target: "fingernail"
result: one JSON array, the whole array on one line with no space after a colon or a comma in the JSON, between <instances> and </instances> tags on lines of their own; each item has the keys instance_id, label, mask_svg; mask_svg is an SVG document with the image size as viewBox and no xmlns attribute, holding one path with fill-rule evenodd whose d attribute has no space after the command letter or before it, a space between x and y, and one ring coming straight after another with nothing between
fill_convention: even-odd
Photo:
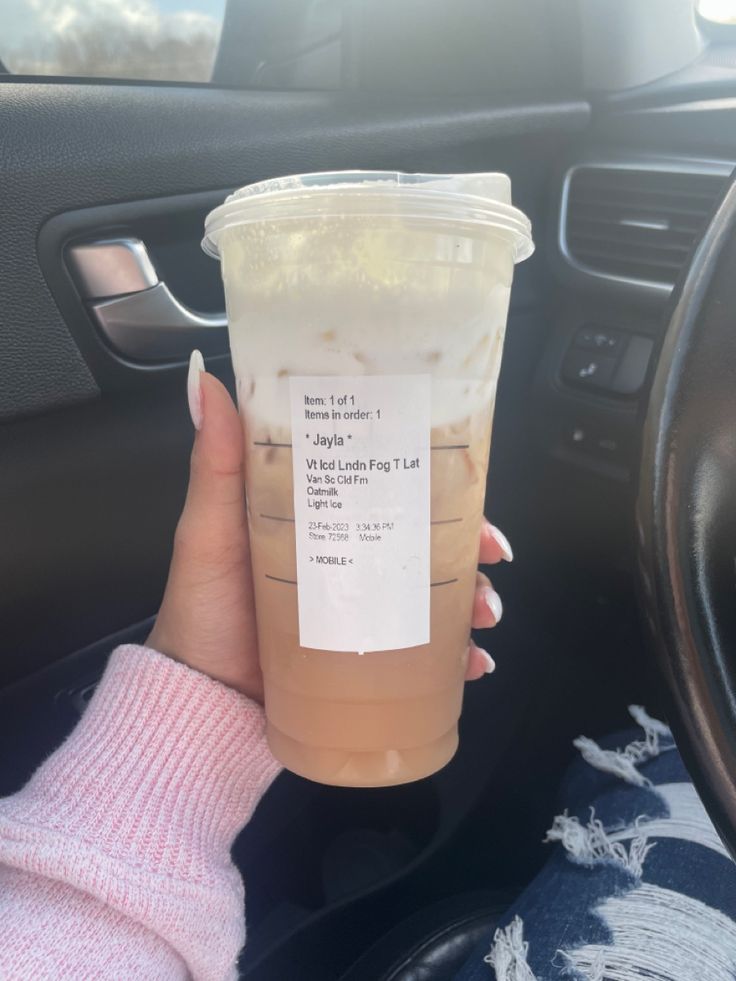
<instances>
[{"instance_id":1,"label":"fingernail","mask_svg":"<svg viewBox=\"0 0 736 981\"><path fill-rule=\"evenodd\" d=\"M199 350L193 349L190 358L187 383L187 392L189 408L192 422L196 430L200 430L203 420L203 413L201 383L201 374L205 369L203 357Z\"/></svg>"},{"instance_id":2,"label":"fingernail","mask_svg":"<svg viewBox=\"0 0 736 981\"><path fill-rule=\"evenodd\" d=\"M483 649L477 648L482 656L485 663L485 673L487 674L494 673L496 666L495 662L488 652Z\"/></svg>"},{"instance_id":3,"label":"fingernail","mask_svg":"<svg viewBox=\"0 0 736 981\"><path fill-rule=\"evenodd\" d=\"M483 591L483 600L493 616L496 623L499 622L503 614L503 607L501 599L498 593L490 587L486 587Z\"/></svg>"},{"instance_id":4,"label":"fingernail","mask_svg":"<svg viewBox=\"0 0 736 981\"><path fill-rule=\"evenodd\" d=\"M509 562L513 561L513 552L510 544L507 538L499 529L494 526L489 524L489 528L491 536L500 548L503 559Z\"/></svg>"}]
</instances>

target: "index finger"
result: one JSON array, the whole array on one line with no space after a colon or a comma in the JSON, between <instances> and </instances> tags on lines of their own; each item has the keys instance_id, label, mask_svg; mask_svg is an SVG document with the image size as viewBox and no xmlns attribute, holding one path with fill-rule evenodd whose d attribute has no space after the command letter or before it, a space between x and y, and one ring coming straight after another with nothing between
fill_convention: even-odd
<instances>
[{"instance_id":1,"label":"index finger","mask_svg":"<svg viewBox=\"0 0 736 981\"><path fill-rule=\"evenodd\" d=\"M496 564L502 561L513 561L513 552L506 536L485 518L483 518L481 529L479 553L479 564Z\"/></svg>"}]
</instances>

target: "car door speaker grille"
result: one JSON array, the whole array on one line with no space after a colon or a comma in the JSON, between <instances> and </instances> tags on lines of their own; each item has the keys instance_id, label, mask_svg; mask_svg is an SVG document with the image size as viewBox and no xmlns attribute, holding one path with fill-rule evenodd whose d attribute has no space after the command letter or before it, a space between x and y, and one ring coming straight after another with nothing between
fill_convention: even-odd
<instances>
[{"instance_id":1,"label":"car door speaker grille","mask_svg":"<svg viewBox=\"0 0 736 981\"><path fill-rule=\"evenodd\" d=\"M561 232L563 250L568 260L586 272L635 283L646 283L671 288L703 233L726 183L728 166L720 173L593 165L579 165L568 172L565 183Z\"/></svg>"}]
</instances>

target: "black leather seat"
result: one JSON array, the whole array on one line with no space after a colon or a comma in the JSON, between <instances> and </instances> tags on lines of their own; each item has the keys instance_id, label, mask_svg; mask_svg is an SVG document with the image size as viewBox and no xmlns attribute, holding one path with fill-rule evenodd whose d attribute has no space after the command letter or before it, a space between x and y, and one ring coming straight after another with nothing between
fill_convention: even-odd
<instances>
[{"instance_id":1,"label":"black leather seat","mask_svg":"<svg viewBox=\"0 0 736 981\"><path fill-rule=\"evenodd\" d=\"M510 904L511 898L488 892L475 892L448 899L421 910L396 926L368 950L339 981L450 981L479 943L485 940L490 950L493 931L500 917Z\"/></svg>"}]
</instances>

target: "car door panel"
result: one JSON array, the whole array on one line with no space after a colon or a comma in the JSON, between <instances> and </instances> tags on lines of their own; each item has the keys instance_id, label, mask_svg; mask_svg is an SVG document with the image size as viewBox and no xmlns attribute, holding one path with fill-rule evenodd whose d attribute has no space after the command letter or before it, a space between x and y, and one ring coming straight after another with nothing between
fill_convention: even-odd
<instances>
[{"instance_id":1,"label":"car door panel","mask_svg":"<svg viewBox=\"0 0 736 981\"><path fill-rule=\"evenodd\" d=\"M191 432L183 393L185 369L181 363L138 364L119 356L99 335L63 260L68 242L121 230L138 234L149 246L160 273L188 305L213 312L221 303L216 266L198 250L202 217L232 186L288 172L355 167L415 170L508 169L514 180L517 203L541 221L548 160L570 136L586 125L590 109L583 101L490 107L480 101L372 100L338 93L241 92L188 87L80 84L0 84L0 124L4 133L3 190L4 235L0 263L5 298L0 313L0 499L4 544L0 554L0 617L5 628L0 680L7 683L154 613L162 590L173 529L183 497ZM520 275L514 302L527 306L534 295L535 270L532 263ZM209 368L233 385L228 359L210 360Z\"/></svg>"},{"instance_id":2,"label":"car door panel","mask_svg":"<svg viewBox=\"0 0 736 981\"><path fill-rule=\"evenodd\" d=\"M431 159L446 169L469 147L483 147L516 137L553 135L579 129L588 121L588 106L574 102L491 108L468 100L440 107L413 99L407 104L373 103L332 93L237 92L205 88L108 85L24 84L5 81L0 88L0 112L7 162L3 167L3 279L5 290L1 327L5 353L0 399L0 419L95 397L100 389L75 349L38 267L36 247L39 228L52 214L107 202L133 200L235 186L283 173L346 167L427 169Z\"/></svg>"}]
</instances>

